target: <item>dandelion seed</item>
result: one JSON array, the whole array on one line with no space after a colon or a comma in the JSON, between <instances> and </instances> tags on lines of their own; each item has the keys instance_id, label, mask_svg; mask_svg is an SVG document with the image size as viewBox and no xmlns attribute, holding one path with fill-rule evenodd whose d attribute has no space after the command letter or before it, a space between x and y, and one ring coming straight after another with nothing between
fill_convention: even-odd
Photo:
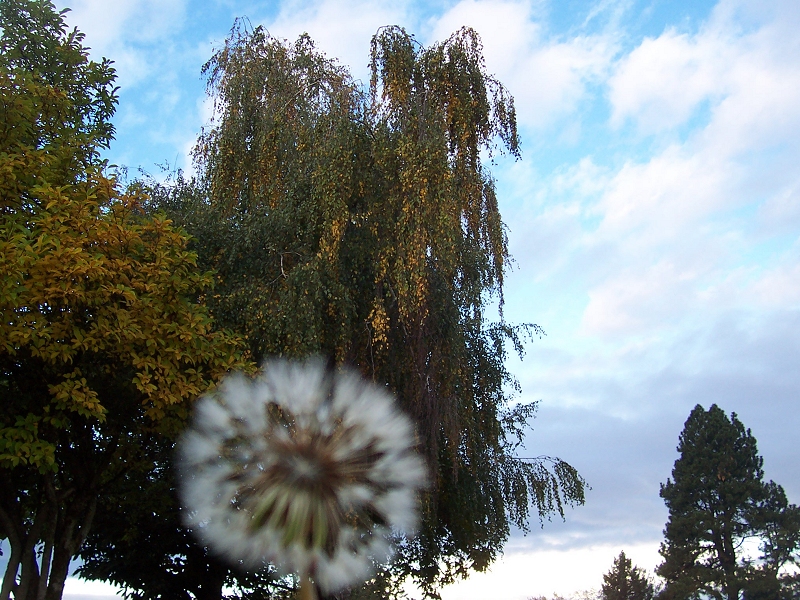
<instances>
[{"instance_id":1,"label":"dandelion seed","mask_svg":"<svg viewBox=\"0 0 800 600\"><path fill-rule=\"evenodd\" d=\"M252 382L237 374L224 381L217 391L198 400L193 424L180 441L181 489L187 523L211 549L230 559L255 568L268 561L287 574L296 572L307 585L309 577L325 592L333 592L367 578L373 559L382 560L389 553L388 537L395 531L412 532L416 525L416 496L426 480L424 465L415 452L411 422L396 410L390 394L349 371L328 372L320 361L297 363L275 361L266 364L258 378Z\"/></svg>"}]
</instances>

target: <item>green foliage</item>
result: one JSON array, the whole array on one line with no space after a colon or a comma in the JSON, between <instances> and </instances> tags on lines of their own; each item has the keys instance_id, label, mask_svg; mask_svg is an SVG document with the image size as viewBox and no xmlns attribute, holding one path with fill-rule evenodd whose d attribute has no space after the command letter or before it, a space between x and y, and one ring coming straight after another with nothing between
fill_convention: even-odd
<instances>
[{"instance_id":1,"label":"green foliage","mask_svg":"<svg viewBox=\"0 0 800 600\"><path fill-rule=\"evenodd\" d=\"M214 330L206 310L190 300L210 284L210 277L198 270L195 255L187 250L187 239L164 218L144 218L142 192L121 193L115 181L104 176L97 149L108 143L113 130L107 121L114 108L113 72L106 63L89 62L78 32L67 33L63 13L56 13L51 2L6 0L0 1L0 110L4 111L0 136L0 382L5 396L0 418L0 531L12 546L0 597L60 599L70 559L76 555L92 524L99 495L120 474L143 467L142 444L175 433L187 413L190 400L206 390L228 369L240 364L241 347L229 333Z\"/></svg>"},{"instance_id":2,"label":"green foliage","mask_svg":"<svg viewBox=\"0 0 800 600\"><path fill-rule=\"evenodd\" d=\"M601 589L601 600L652 600L655 595L655 587L640 567L633 567L630 559L628 559L623 550L615 560L611 570L603 576L604 582Z\"/></svg>"},{"instance_id":3,"label":"green foliage","mask_svg":"<svg viewBox=\"0 0 800 600\"><path fill-rule=\"evenodd\" d=\"M526 529L532 505L541 519L563 514L564 506L583 502L584 482L573 468L558 459L516 460L513 455L523 413L503 413L517 384L504 367L508 343L520 353L523 336L542 333L536 326L515 327L485 319L492 301L502 304L503 273L508 260L505 230L497 206L493 178L481 161L486 151L519 152L513 101L504 88L485 72L478 34L466 28L431 48L423 48L401 28L383 28L372 41L370 90L364 91L343 68L317 52L307 35L290 44L272 38L260 28L250 31L238 27L204 68L218 116L198 141L195 153L200 179L153 189L153 203L193 235L201 266L218 272L214 293L203 298L217 321L245 336L253 356L322 354L357 367L366 377L388 384L417 425L420 442L433 474L422 530L416 540L401 546L397 577L412 576L433 596L437 586L474 569L484 570L495 558L509 534L509 522Z\"/></svg>"},{"instance_id":4,"label":"green foliage","mask_svg":"<svg viewBox=\"0 0 800 600\"><path fill-rule=\"evenodd\" d=\"M113 136L114 129L109 120L115 111L117 96L113 83L115 75L110 61L105 59L99 63L89 61L86 50L82 45L84 35L75 29L69 32L64 18L67 9L57 13L51 0L1 0L0 5L0 21L2 28L0 39L0 64L20 93L28 87L30 94L15 94L14 103L3 105L5 134L17 137L15 141L29 148L71 148L62 158L59 167L76 169L71 175L77 176L88 167L97 166L99 149L107 147ZM32 109L36 111L35 122L14 118L14 113L21 108L27 113ZM16 125L13 133L10 127L12 123ZM23 123L29 126L18 128Z\"/></svg>"},{"instance_id":5,"label":"green foliage","mask_svg":"<svg viewBox=\"0 0 800 600\"><path fill-rule=\"evenodd\" d=\"M670 512L661 551L664 561L657 571L667 582L662 598L717 598L729 600L765 598L791 598L794 581L784 568L797 563L800 546L800 509L788 503L782 488L773 482L763 483L762 458L758 455L756 440L733 413L730 418L714 404L707 412L699 404L691 413L681 434L678 450L682 455L675 463L671 479L661 487L661 494ZM742 543L750 538L760 540L761 556L756 560L744 555Z\"/></svg>"}]
</instances>

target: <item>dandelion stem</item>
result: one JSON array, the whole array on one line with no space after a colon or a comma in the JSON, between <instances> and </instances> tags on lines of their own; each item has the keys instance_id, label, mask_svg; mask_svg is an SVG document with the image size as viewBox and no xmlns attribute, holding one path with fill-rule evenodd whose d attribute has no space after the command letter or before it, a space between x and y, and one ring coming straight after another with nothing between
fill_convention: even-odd
<instances>
[{"instance_id":1,"label":"dandelion stem","mask_svg":"<svg viewBox=\"0 0 800 600\"><path fill-rule=\"evenodd\" d=\"M315 587L309 576L306 574L304 574L301 579L301 583L298 594L297 600L317 600L317 596Z\"/></svg>"}]
</instances>

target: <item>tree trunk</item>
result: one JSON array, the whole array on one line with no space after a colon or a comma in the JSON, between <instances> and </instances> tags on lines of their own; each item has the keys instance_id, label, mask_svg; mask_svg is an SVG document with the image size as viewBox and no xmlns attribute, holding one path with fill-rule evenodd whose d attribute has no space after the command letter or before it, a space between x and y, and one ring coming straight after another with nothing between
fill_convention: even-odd
<instances>
[{"instance_id":1,"label":"tree trunk","mask_svg":"<svg viewBox=\"0 0 800 600\"><path fill-rule=\"evenodd\" d=\"M38 588L39 574L38 565L36 559L35 546L38 539L34 539L34 535L28 535L22 557L20 582L15 593L15 599L18 598L26 600L35 600L35 595Z\"/></svg>"},{"instance_id":2,"label":"tree trunk","mask_svg":"<svg viewBox=\"0 0 800 600\"><path fill-rule=\"evenodd\" d=\"M52 478L45 478L45 495L48 501L49 510L47 516L47 521L44 536L44 546L42 555L39 582L36 596L36 600L45 600L48 583L58 521L59 512L58 508L59 502L54 486Z\"/></svg>"},{"instance_id":3,"label":"tree trunk","mask_svg":"<svg viewBox=\"0 0 800 600\"><path fill-rule=\"evenodd\" d=\"M36 596L36 600L45 600L50 571L51 561L53 551L55 530L57 523L57 511L53 509L45 535L45 543L42 555L38 588Z\"/></svg>"},{"instance_id":4,"label":"tree trunk","mask_svg":"<svg viewBox=\"0 0 800 600\"><path fill-rule=\"evenodd\" d=\"M12 591L16 583L16 575L20 564L19 555L12 546L11 553L4 575L2 586L0 589L0 600L9 600Z\"/></svg>"},{"instance_id":5,"label":"tree trunk","mask_svg":"<svg viewBox=\"0 0 800 600\"><path fill-rule=\"evenodd\" d=\"M21 555L21 575L19 584L15 594L15 599L36 600L42 575L40 571L36 556L36 547L41 539L43 527L53 524L49 515L57 511L57 507L50 506L46 500L38 509L32 526L29 532L24 538L25 542ZM45 536L50 535L50 532L45 532Z\"/></svg>"},{"instance_id":6,"label":"tree trunk","mask_svg":"<svg viewBox=\"0 0 800 600\"><path fill-rule=\"evenodd\" d=\"M29 530L25 532L24 509L15 495L3 495L0 510L0 522L11 544L11 555L6 571L0 596L0 600L9 600L12 589L16 600L37 600L42 577L36 555L36 547L43 538L47 539L54 534L58 504L47 495L37 509ZM11 489L15 488L9 479L3 477L0 484ZM16 579L18 571L21 575L17 584Z\"/></svg>"},{"instance_id":7,"label":"tree trunk","mask_svg":"<svg viewBox=\"0 0 800 600\"><path fill-rule=\"evenodd\" d=\"M89 486L82 496L76 498L64 511L63 521L54 533L53 555L52 564L49 575L45 600L61 600L65 583L72 558L76 556L87 536L93 522L97 504L97 497L93 486Z\"/></svg>"},{"instance_id":8,"label":"tree trunk","mask_svg":"<svg viewBox=\"0 0 800 600\"><path fill-rule=\"evenodd\" d=\"M211 572L207 578L195 588L196 596L197 600L220 600L222 597L222 588L224 581L224 576L221 577Z\"/></svg>"},{"instance_id":9,"label":"tree trunk","mask_svg":"<svg viewBox=\"0 0 800 600\"><path fill-rule=\"evenodd\" d=\"M0 522L9 541L11 552L4 575L2 586L0 589L0 600L9 600L11 591L13 590L16 584L16 577L21 561L21 549L22 543L16 525L4 508L0 505Z\"/></svg>"},{"instance_id":10,"label":"tree trunk","mask_svg":"<svg viewBox=\"0 0 800 600\"><path fill-rule=\"evenodd\" d=\"M229 569L227 565L212 555L206 554L200 546L191 546L187 556L188 563L185 571L191 581L192 590L197 600L221 600L224 581Z\"/></svg>"},{"instance_id":11,"label":"tree trunk","mask_svg":"<svg viewBox=\"0 0 800 600\"><path fill-rule=\"evenodd\" d=\"M720 524L720 533L718 541L716 542L718 559L723 570L724 576L723 589L726 596L726 600L739 600L739 594L741 586L737 576L737 562L736 549L734 545L731 533L733 518L726 514L723 521Z\"/></svg>"},{"instance_id":12,"label":"tree trunk","mask_svg":"<svg viewBox=\"0 0 800 600\"><path fill-rule=\"evenodd\" d=\"M55 545L54 554L47 584L46 600L61 600L63 594L63 590L68 573L69 565L71 561L72 555L68 548L63 543Z\"/></svg>"}]
</instances>

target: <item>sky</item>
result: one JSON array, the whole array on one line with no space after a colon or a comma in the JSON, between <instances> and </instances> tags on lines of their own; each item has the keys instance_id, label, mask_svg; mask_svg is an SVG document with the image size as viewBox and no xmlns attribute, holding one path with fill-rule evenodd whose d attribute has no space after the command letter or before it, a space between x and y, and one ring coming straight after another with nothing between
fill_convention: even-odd
<instances>
[{"instance_id":1,"label":"sky","mask_svg":"<svg viewBox=\"0 0 800 600\"><path fill-rule=\"evenodd\" d=\"M191 170L190 148L212 112L200 70L240 16L289 41L307 31L321 49L366 82L370 38L381 25L400 24L425 45L442 40L462 26L472 26L482 37L487 66L515 96L522 142L522 160L500 157L493 169L515 266L507 275L505 316L510 322L540 324L548 335L528 343L525 359L508 361L523 388L520 400L540 402L525 454L558 456L575 466L591 486L585 505L509 541L504 557L488 572L443 590L443 600L515 600L598 587L620 549L647 570L655 568L667 513L658 488L670 476L683 423L696 403L736 412L758 441L767 478L783 485L791 502L800 503L800 452L792 434L800 429L800 168L800 3L789 1L701 0L435 0L431 1L287 0L272 2L240 0L58 0L57 6L73 8L66 21L84 32L93 57L114 59L120 88L115 141L106 155L112 163L160 176L165 168ZM109 589L69 581L67 598L98 598Z\"/></svg>"}]
</instances>

